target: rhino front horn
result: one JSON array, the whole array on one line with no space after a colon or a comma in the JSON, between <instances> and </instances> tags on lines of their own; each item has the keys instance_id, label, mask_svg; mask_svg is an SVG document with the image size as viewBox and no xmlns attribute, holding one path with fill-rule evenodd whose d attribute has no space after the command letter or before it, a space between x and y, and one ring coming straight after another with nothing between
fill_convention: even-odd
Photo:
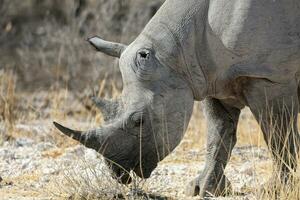
<instances>
[{"instance_id":1,"label":"rhino front horn","mask_svg":"<svg viewBox=\"0 0 300 200\"><path fill-rule=\"evenodd\" d=\"M85 146L93 149L100 152L102 151L104 146L107 139L107 135L105 133L104 135L104 130L101 128L88 131L85 132L73 130L69 128L65 127L60 124L56 122L53 122L53 123L57 129L61 131L64 134L72 138L73 139L78 141Z\"/></svg>"},{"instance_id":2,"label":"rhino front horn","mask_svg":"<svg viewBox=\"0 0 300 200\"><path fill-rule=\"evenodd\" d=\"M88 39L88 42L99 51L113 57L118 57L119 59L122 53L126 48L127 46L123 44L106 41L96 36Z\"/></svg>"}]
</instances>

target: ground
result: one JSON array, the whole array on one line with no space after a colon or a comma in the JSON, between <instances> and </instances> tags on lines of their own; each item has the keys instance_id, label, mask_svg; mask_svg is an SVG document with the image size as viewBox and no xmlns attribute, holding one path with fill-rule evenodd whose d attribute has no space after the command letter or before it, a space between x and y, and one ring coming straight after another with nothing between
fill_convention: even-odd
<instances>
[{"instance_id":1,"label":"ground","mask_svg":"<svg viewBox=\"0 0 300 200\"><path fill-rule=\"evenodd\" d=\"M149 179L141 180L135 177L133 183L128 187L117 184L111 177L107 168L104 164L102 157L96 152L87 148L60 134L52 125L52 121L56 120L76 129L84 130L101 125L103 116L90 103L86 94L76 95L64 89L51 89L53 90L30 93L10 92L6 90L6 95L2 110L3 119L0 123L0 131L1 135L0 146L0 199L35 199L39 200L56 199L177 199L189 199L184 196L185 185L199 173L204 165L205 156L206 124L202 112L201 103L197 103L187 132L180 145L165 159L158 166ZM226 170L226 174L233 184L235 193L228 197L211 198L214 199L272 199L272 197L261 196L260 186L268 180L272 172L272 162L269 152L264 143L259 127L249 110L245 109L242 113L238 129L238 141ZM293 193L284 191L284 199L292 199L299 198L300 183L292 188ZM190 199L199 199L198 196Z\"/></svg>"}]
</instances>

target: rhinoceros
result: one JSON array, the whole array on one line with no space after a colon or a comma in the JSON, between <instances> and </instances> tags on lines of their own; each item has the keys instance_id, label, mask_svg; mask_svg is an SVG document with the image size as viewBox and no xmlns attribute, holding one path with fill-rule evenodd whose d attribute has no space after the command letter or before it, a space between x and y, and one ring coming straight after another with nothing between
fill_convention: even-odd
<instances>
[{"instance_id":1,"label":"rhinoceros","mask_svg":"<svg viewBox=\"0 0 300 200\"><path fill-rule=\"evenodd\" d=\"M209 194L224 195L231 191L231 185L224 173L225 168L237 139L236 132L241 109L248 106L260 125L266 142L273 155L275 166L274 179L286 184L297 167L297 157L300 141L297 126L297 116L299 111L300 91L300 1L294 0L166 0L138 37L129 45L106 41L96 36L88 40L97 50L110 56L119 58L119 65L123 80L123 90L119 100L113 101L102 99L95 99L96 104L102 109L106 120L105 124L99 128L84 132L72 130L57 123L54 124L60 131L85 145L100 152L112 166L112 170L122 183L130 183L130 176L127 172L133 171L142 178L148 178L156 167L158 162L165 158L180 142L183 137L192 114L194 101L203 101L204 110L208 125L207 151L205 169L187 185L187 195L199 195L203 198Z\"/></svg>"}]
</instances>

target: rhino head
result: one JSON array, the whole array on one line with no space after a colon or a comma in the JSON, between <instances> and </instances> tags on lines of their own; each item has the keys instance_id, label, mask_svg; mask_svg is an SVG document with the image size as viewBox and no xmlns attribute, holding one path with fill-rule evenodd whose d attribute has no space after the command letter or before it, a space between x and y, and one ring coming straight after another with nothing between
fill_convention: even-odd
<instances>
[{"instance_id":1,"label":"rhino head","mask_svg":"<svg viewBox=\"0 0 300 200\"><path fill-rule=\"evenodd\" d=\"M112 170L122 183L129 183L131 179L128 173L132 170L142 178L148 178L156 167L158 162L168 155L180 142L186 129L192 113L193 101L193 95L191 90L185 80L177 73L169 67L161 62L159 58L159 51L152 46L150 41L143 39L138 39L128 46L122 44L105 41L96 36L88 40L97 50L105 54L119 58L119 65L123 80L123 90L121 96L118 101L112 101L101 99L95 99L96 104L101 108L106 122L99 128L84 132L72 130L54 122L55 126L63 133L80 142L87 147L94 149L100 153L106 158L107 162L111 164Z\"/></svg>"}]
</instances>

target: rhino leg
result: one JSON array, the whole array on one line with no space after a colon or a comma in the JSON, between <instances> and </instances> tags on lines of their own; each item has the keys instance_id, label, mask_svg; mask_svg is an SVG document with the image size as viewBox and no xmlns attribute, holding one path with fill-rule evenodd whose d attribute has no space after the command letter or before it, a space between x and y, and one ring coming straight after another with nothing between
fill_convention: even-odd
<instances>
[{"instance_id":1,"label":"rhino leg","mask_svg":"<svg viewBox=\"0 0 300 200\"><path fill-rule=\"evenodd\" d=\"M299 107L298 94L298 83L291 81L285 84L276 84L263 80L253 80L245 91L248 91L244 94L247 99L250 108L256 119L260 123L264 136L264 138L270 150L271 150L274 161L276 171L274 173L272 180L273 183L277 183L281 181L281 183L287 183L292 174L292 172L296 170L297 166L297 158L300 142L300 138L297 127L297 119Z\"/></svg>"},{"instance_id":2,"label":"rhino leg","mask_svg":"<svg viewBox=\"0 0 300 200\"><path fill-rule=\"evenodd\" d=\"M216 99L210 98L204 99L205 113L208 123L207 151L206 160L206 164L204 169L201 174L188 185L186 189L186 195L190 196L194 196L199 195L202 197L208 196L211 194L216 196L225 195L231 191L231 185L230 183L224 174L224 170L229 159L233 148L236 142L236 131L240 110L235 108L230 107L220 102L221 101Z\"/></svg>"}]
</instances>

